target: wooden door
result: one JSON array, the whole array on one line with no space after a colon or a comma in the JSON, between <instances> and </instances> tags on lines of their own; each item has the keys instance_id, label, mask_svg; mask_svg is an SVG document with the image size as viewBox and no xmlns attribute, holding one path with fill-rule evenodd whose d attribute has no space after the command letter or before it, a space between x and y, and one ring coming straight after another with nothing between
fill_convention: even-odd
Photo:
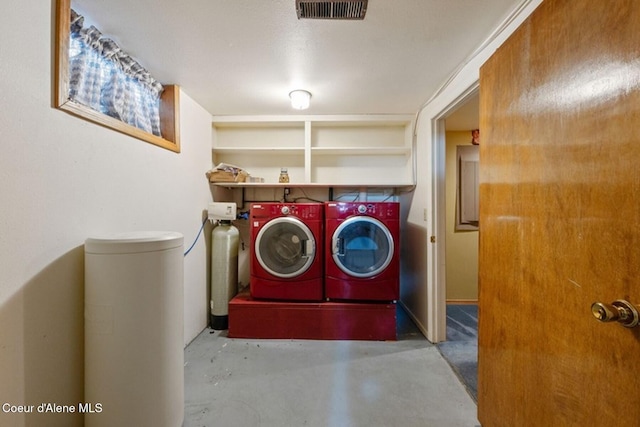
<instances>
[{"instance_id":1,"label":"wooden door","mask_svg":"<svg viewBox=\"0 0 640 427\"><path fill-rule=\"evenodd\" d=\"M482 67L480 81L481 149L480 153L479 358L478 414L483 427L640 425L640 327L627 328L615 323L599 323L589 309L595 300L608 303L621 298L640 304L640 0L546 0Z\"/></svg>"}]
</instances>

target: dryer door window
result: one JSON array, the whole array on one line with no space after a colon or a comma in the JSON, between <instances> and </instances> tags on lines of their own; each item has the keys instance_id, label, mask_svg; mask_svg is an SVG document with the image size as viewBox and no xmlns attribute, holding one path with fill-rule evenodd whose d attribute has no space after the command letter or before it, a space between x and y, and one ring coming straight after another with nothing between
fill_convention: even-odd
<instances>
[{"instance_id":1,"label":"dryer door window","mask_svg":"<svg viewBox=\"0 0 640 427\"><path fill-rule=\"evenodd\" d=\"M255 254L260 265L271 275L282 278L291 278L299 276L309 269L315 257L316 249L315 239L311 231L302 221L292 217L280 217L270 221L261 228L255 240Z\"/></svg>"},{"instance_id":2,"label":"dryer door window","mask_svg":"<svg viewBox=\"0 0 640 427\"><path fill-rule=\"evenodd\" d=\"M394 244L391 234L385 225L375 218L362 216L348 218L338 226L332 237L332 256L337 266L344 272L355 277L366 278L374 276L383 271L391 262L394 252Z\"/></svg>"}]
</instances>

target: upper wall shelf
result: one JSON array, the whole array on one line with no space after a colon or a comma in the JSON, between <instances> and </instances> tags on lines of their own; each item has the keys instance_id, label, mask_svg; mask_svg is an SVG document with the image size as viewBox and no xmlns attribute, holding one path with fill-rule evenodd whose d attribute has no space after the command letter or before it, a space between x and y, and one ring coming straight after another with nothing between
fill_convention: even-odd
<instances>
[{"instance_id":1,"label":"upper wall shelf","mask_svg":"<svg viewBox=\"0 0 640 427\"><path fill-rule=\"evenodd\" d=\"M259 155L264 153L277 155L278 154L287 154L304 153L304 147L280 147L266 146L264 147L215 147L215 154L224 154L243 153Z\"/></svg>"},{"instance_id":2,"label":"upper wall shelf","mask_svg":"<svg viewBox=\"0 0 640 427\"><path fill-rule=\"evenodd\" d=\"M348 188L352 189L369 188L403 188L414 187L414 185L401 182L392 182L390 181L383 184L346 184L324 183L256 183L244 182L240 183L230 182L216 182L210 184L218 187L235 188Z\"/></svg>"},{"instance_id":3,"label":"upper wall shelf","mask_svg":"<svg viewBox=\"0 0 640 427\"><path fill-rule=\"evenodd\" d=\"M324 155L366 155L379 156L410 155L411 151L410 147L312 147L311 150L313 154Z\"/></svg>"},{"instance_id":4,"label":"upper wall shelf","mask_svg":"<svg viewBox=\"0 0 640 427\"><path fill-rule=\"evenodd\" d=\"M232 186L277 186L281 168L287 168L291 181L287 186L374 187L397 187L414 185L414 160L413 137L414 117L410 115L328 115L324 116L213 116L213 164L226 163L240 166L253 176L264 178L264 183L239 183ZM219 185L231 186L223 182Z\"/></svg>"}]
</instances>

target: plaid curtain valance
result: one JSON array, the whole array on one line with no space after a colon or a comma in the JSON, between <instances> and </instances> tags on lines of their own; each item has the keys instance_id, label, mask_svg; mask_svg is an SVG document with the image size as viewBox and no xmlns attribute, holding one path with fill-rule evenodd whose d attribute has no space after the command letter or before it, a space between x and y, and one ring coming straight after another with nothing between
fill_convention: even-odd
<instances>
[{"instance_id":1,"label":"plaid curtain valance","mask_svg":"<svg viewBox=\"0 0 640 427\"><path fill-rule=\"evenodd\" d=\"M70 79L69 86L69 98L102 113L155 135L161 136L159 111L160 105L160 95L163 90L162 85L152 77L148 71L119 47L113 40L103 37L101 32L93 26L84 29L84 18L71 9L71 18L69 57Z\"/></svg>"}]
</instances>

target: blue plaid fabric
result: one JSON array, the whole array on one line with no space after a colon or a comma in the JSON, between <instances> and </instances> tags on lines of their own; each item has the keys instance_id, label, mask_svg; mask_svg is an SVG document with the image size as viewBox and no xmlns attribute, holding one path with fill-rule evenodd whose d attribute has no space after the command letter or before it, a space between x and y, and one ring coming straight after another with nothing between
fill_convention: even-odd
<instances>
[{"instance_id":1,"label":"blue plaid fabric","mask_svg":"<svg viewBox=\"0 0 640 427\"><path fill-rule=\"evenodd\" d=\"M148 71L121 49L113 40L103 38L101 32L93 26L83 28L84 18L71 9L71 23L69 57L70 79L69 98L84 105L155 135L161 136L159 111L160 105L160 95L163 90L162 85L153 78Z\"/></svg>"}]
</instances>

